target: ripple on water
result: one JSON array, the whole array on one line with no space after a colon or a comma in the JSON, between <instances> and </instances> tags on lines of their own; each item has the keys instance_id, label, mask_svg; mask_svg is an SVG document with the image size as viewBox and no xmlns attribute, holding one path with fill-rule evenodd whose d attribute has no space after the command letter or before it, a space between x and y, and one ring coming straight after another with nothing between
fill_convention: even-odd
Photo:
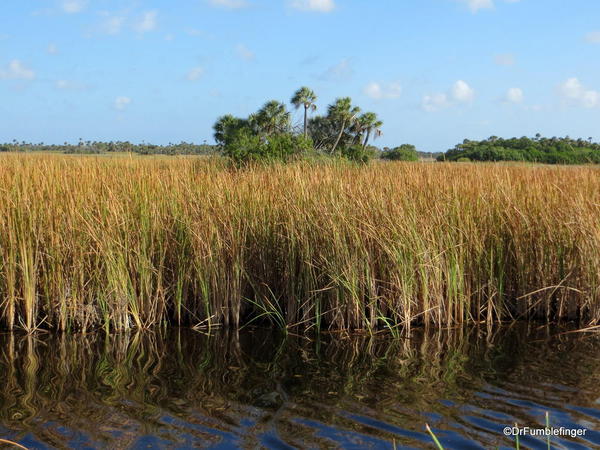
<instances>
[{"instance_id":1,"label":"ripple on water","mask_svg":"<svg viewBox=\"0 0 600 450\"><path fill-rule=\"evenodd\" d=\"M505 426L544 427L548 411L552 427L587 428L585 437L552 437L554 448L587 448L600 446L600 336L580 340L575 334L547 337L558 334L547 329L537 334L518 327L485 333L481 329L429 334L417 329L410 339L371 338L363 336L341 339L336 335L323 335L319 340L280 335L257 329L237 335L225 333L212 337L188 331L111 336L100 334L23 336L0 334L0 371L5 378L0 386L0 436L32 448L162 448L167 447L258 448L339 447L348 448L430 448L432 440L424 425L428 423L446 448L514 448L513 440L502 435ZM545 439L522 436L521 443L532 448L548 448Z\"/></svg>"}]
</instances>

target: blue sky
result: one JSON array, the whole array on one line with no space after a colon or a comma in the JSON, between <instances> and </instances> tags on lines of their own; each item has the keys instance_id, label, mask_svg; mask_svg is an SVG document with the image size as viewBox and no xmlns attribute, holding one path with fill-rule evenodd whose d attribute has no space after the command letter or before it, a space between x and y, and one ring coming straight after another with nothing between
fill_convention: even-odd
<instances>
[{"instance_id":1,"label":"blue sky","mask_svg":"<svg viewBox=\"0 0 600 450\"><path fill-rule=\"evenodd\" d=\"M86 0L3 0L0 11L0 141L21 140L56 143L82 139L164 143L181 141L212 142L212 123L221 114L248 115L270 98L288 102L294 90L304 84L316 90L320 112L338 96L349 96L364 110L376 111L384 122L383 136L374 144L387 147L411 142L426 151L444 151L466 138L475 139L496 135L505 137L540 134L600 139L600 2L588 0ZM293 116L300 122L300 111Z\"/></svg>"}]
</instances>

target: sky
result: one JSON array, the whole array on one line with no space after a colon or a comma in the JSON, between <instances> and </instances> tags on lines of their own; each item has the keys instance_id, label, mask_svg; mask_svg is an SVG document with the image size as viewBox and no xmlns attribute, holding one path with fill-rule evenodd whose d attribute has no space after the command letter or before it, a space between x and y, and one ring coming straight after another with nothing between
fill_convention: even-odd
<instances>
[{"instance_id":1,"label":"sky","mask_svg":"<svg viewBox=\"0 0 600 450\"><path fill-rule=\"evenodd\" d=\"M163 144L182 141L212 144L212 126L218 116L228 113L246 117L271 98L288 103L295 89L307 85L318 94L317 115L338 97L349 96L364 111L375 111L384 123L381 137L373 143L381 147L411 143L423 151L444 151L467 139L480 139L492 136L565 136L600 139L600 2L587 0L118 0L2 0L0 11L0 142L18 141L57 143L85 140L122 140ZM301 123L303 112L294 110L293 121Z\"/></svg>"}]
</instances>

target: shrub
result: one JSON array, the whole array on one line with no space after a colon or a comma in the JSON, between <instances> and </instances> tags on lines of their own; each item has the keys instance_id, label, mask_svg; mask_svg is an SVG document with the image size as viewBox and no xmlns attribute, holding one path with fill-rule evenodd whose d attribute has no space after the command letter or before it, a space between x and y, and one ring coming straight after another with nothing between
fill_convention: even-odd
<instances>
[{"instance_id":1,"label":"shrub","mask_svg":"<svg viewBox=\"0 0 600 450\"><path fill-rule=\"evenodd\" d=\"M363 148L363 145L355 145L349 146L341 148L341 156L351 161L359 163L364 164L368 163L375 155L374 151L370 148Z\"/></svg>"},{"instance_id":2,"label":"shrub","mask_svg":"<svg viewBox=\"0 0 600 450\"><path fill-rule=\"evenodd\" d=\"M307 152L312 148L312 143L310 139L286 133L274 135L267 137L255 134L251 129L245 127L237 130L228 138L223 150L223 154L231 159L238 165L243 165L250 164L254 162L272 162L276 161L287 162L298 158Z\"/></svg>"},{"instance_id":3,"label":"shrub","mask_svg":"<svg viewBox=\"0 0 600 450\"><path fill-rule=\"evenodd\" d=\"M266 155L268 159L271 159L286 162L297 159L313 149L312 140L301 135L295 135L288 133L274 135L269 137L266 144Z\"/></svg>"},{"instance_id":4,"label":"shrub","mask_svg":"<svg viewBox=\"0 0 600 450\"><path fill-rule=\"evenodd\" d=\"M404 144L400 146L393 149L383 150L381 157L383 159L398 161L419 161L417 150L414 145L408 144Z\"/></svg>"}]
</instances>

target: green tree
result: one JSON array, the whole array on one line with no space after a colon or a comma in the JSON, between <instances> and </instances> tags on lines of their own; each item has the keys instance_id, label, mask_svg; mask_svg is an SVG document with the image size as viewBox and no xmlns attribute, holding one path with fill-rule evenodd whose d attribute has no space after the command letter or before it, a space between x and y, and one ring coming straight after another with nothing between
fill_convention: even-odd
<instances>
[{"instance_id":1,"label":"green tree","mask_svg":"<svg viewBox=\"0 0 600 450\"><path fill-rule=\"evenodd\" d=\"M357 118L356 123L356 127L358 132L359 140L362 140L362 136L365 132L366 134L365 138L362 144L364 150L366 148L371 135L372 133L375 139L376 138L382 135L381 129L383 122L379 120L376 113L370 112L366 112Z\"/></svg>"},{"instance_id":2,"label":"green tree","mask_svg":"<svg viewBox=\"0 0 600 450\"><path fill-rule=\"evenodd\" d=\"M294 135L290 133L284 133L274 134L266 139L254 133L250 128L246 127L233 132L223 149L223 154L229 158L238 166L244 166L256 163L268 163L277 161L284 162L288 162L298 158L312 149L312 142L301 135Z\"/></svg>"},{"instance_id":3,"label":"green tree","mask_svg":"<svg viewBox=\"0 0 600 450\"><path fill-rule=\"evenodd\" d=\"M340 154L345 158L351 161L364 164L368 163L369 161L377 156L378 150L372 147L366 148L361 145L363 144L355 144L353 145L349 145L341 148Z\"/></svg>"},{"instance_id":4,"label":"green tree","mask_svg":"<svg viewBox=\"0 0 600 450\"><path fill-rule=\"evenodd\" d=\"M386 149L382 152L381 157L383 159L395 161L418 161L419 159L417 150L414 145L408 144L403 144L399 146L392 149Z\"/></svg>"},{"instance_id":5,"label":"green tree","mask_svg":"<svg viewBox=\"0 0 600 450\"><path fill-rule=\"evenodd\" d=\"M289 132L291 116L284 104L275 100L273 100L268 102L256 113L250 116L250 121L260 134L263 134L267 136L278 133Z\"/></svg>"},{"instance_id":6,"label":"green tree","mask_svg":"<svg viewBox=\"0 0 600 450\"><path fill-rule=\"evenodd\" d=\"M304 121L303 132L305 139L308 134L308 111L310 110L315 111L317 108L315 103L317 99L316 94L310 88L306 87L302 87L294 93L293 97L291 98L291 102L297 110L300 106L304 106Z\"/></svg>"},{"instance_id":7,"label":"green tree","mask_svg":"<svg viewBox=\"0 0 600 450\"><path fill-rule=\"evenodd\" d=\"M337 136L339 128L338 123L327 116L316 116L309 120L308 133L315 145L315 149L324 151L330 149L334 142ZM346 145L350 142L351 138L350 134L346 132L339 144L341 146Z\"/></svg>"},{"instance_id":8,"label":"green tree","mask_svg":"<svg viewBox=\"0 0 600 450\"><path fill-rule=\"evenodd\" d=\"M346 97L342 98L339 98L332 104L328 108L328 116L333 120L340 123L340 128L335 142L331 150L331 154L334 154L342 136L347 127L352 125L360 112L360 108L352 105L352 101L350 97Z\"/></svg>"},{"instance_id":9,"label":"green tree","mask_svg":"<svg viewBox=\"0 0 600 450\"><path fill-rule=\"evenodd\" d=\"M537 135L533 138L522 137L505 139L493 136L485 140L479 141L464 140L462 144L458 144L444 154L439 156L437 160L454 161L468 159L472 161L526 161L553 164L576 164L597 163L600 159L600 144L595 143L580 139L572 139L568 136L561 138L556 137L546 138Z\"/></svg>"},{"instance_id":10,"label":"green tree","mask_svg":"<svg viewBox=\"0 0 600 450\"><path fill-rule=\"evenodd\" d=\"M237 118L230 114L228 114L218 118L213 127L214 134L213 135L215 140L217 144L222 146L226 144L228 138L234 131L247 126L247 121L243 119Z\"/></svg>"}]
</instances>

